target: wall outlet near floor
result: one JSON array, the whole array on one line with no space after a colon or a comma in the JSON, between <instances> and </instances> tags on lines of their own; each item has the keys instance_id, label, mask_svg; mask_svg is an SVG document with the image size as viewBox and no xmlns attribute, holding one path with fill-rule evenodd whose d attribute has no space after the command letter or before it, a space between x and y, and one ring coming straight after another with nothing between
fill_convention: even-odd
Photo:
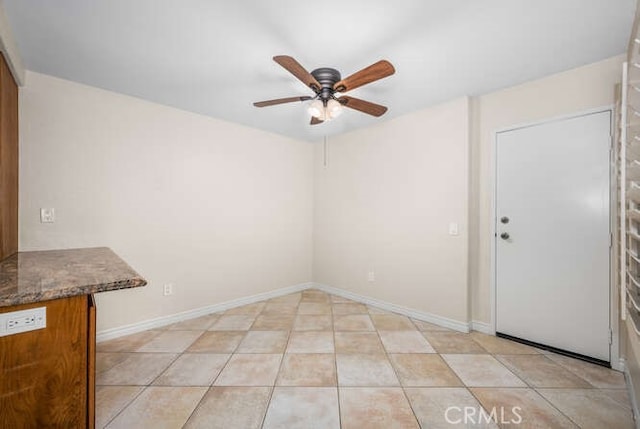
<instances>
[{"instance_id":1,"label":"wall outlet near floor","mask_svg":"<svg viewBox=\"0 0 640 429\"><path fill-rule=\"evenodd\" d=\"M168 296L173 294L173 285L170 283L166 284L164 284L163 289L163 294L164 296Z\"/></svg>"},{"instance_id":2,"label":"wall outlet near floor","mask_svg":"<svg viewBox=\"0 0 640 429\"><path fill-rule=\"evenodd\" d=\"M367 275L367 281L370 282L375 282L375 272L373 271L369 271Z\"/></svg>"}]
</instances>

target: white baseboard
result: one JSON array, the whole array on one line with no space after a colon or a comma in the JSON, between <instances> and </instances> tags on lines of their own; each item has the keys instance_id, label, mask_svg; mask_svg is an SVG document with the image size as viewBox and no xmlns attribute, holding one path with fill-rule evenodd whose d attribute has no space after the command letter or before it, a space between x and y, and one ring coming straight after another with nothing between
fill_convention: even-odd
<instances>
[{"instance_id":1,"label":"white baseboard","mask_svg":"<svg viewBox=\"0 0 640 429\"><path fill-rule=\"evenodd\" d=\"M430 323L457 331L467 333L469 332L469 325L468 323L412 309L365 296L342 289L314 282L313 287L322 291L373 306L380 308L384 310L401 314L412 318Z\"/></svg>"},{"instance_id":2,"label":"white baseboard","mask_svg":"<svg viewBox=\"0 0 640 429\"><path fill-rule=\"evenodd\" d=\"M473 331L477 331L486 334L491 335L495 335L495 331L494 331L489 323L477 321L472 321L471 324L471 328Z\"/></svg>"},{"instance_id":3,"label":"white baseboard","mask_svg":"<svg viewBox=\"0 0 640 429\"><path fill-rule=\"evenodd\" d=\"M313 283L303 283L297 285L286 287L263 293L198 308L166 316L164 316L98 332L96 336L96 341L99 342L105 341L151 329L157 328L171 324L199 317L216 312L225 311L237 307L301 291L313 287Z\"/></svg>"},{"instance_id":4,"label":"white baseboard","mask_svg":"<svg viewBox=\"0 0 640 429\"><path fill-rule=\"evenodd\" d=\"M637 392L635 392L634 386L628 366L626 363L624 358L620 358L621 364L624 370L624 374L625 378L630 401L631 401L632 407L633 416L636 429L640 429L640 415L637 404Z\"/></svg>"},{"instance_id":5,"label":"white baseboard","mask_svg":"<svg viewBox=\"0 0 640 429\"><path fill-rule=\"evenodd\" d=\"M620 358L616 361L612 359L610 363L612 369L622 372L626 372L625 358Z\"/></svg>"},{"instance_id":6,"label":"white baseboard","mask_svg":"<svg viewBox=\"0 0 640 429\"><path fill-rule=\"evenodd\" d=\"M384 310L397 313L416 319L461 332L469 333L471 324L429 313L416 310L330 286L318 283L308 282L259 294L194 309L170 315L164 316L98 332L96 336L96 341L101 342L144 331L203 316L209 314L228 310L237 307L297 292L311 288L315 288L335 295L380 308ZM488 323L473 321L470 329L489 334L493 334Z\"/></svg>"}]
</instances>

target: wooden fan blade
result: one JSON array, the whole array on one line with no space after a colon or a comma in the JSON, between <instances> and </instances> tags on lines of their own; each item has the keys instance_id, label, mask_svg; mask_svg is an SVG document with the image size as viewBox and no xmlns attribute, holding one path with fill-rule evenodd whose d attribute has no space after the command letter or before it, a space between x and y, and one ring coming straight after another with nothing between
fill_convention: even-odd
<instances>
[{"instance_id":1,"label":"wooden fan blade","mask_svg":"<svg viewBox=\"0 0 640 429\"><path fill-rule=\"evenodd\" d=\"M381 116L388 110L387 107L366 101L352 97L347 96L343 96L337 99L343 106L369 114L377 117Z\"/></svg>"},{"instance_id":2,"label":"wooden fan blade","mask_svg":"<svg viewBox=\"0 0 640 429\"><path fill-rule=\"evenodd\" d=\"M391 63L385 60L382 60L365 68L334 84L334 90L338 92L345 92L375 81L389 76L395 73L395 69Z\"/></svg>"},{"instance_id":3,"label":"wooden fan blade","mask_svg":"<svg viewBox=\"0 0 640 429\"><path fill-rule=\"evenodd\" d=\"M325 122L319 119L314 116L312 116L310 121L310 125L316 125Z\"/></svg>"},{"instance_id":4,"label":"wooden fan blade","mask_svg":"<svg viewBox=\"0 0 640 429\"><path fill-rule=\"evenodd\" d=\"M278 99L268 100L259 102L255 102L252 104L256 107L264 107L281 104L293 102L300 101L300 102L309 100L313 97L305 96L300 96L296 97L291 97Z\"/></svg>"},{"instance_id":5,"label":"wooden fan blade","mask_svg":"<svg viewBox=\"0 0 640 429\"><path fill-rule=\"evenodd\" d=\"M320 91L321 86L319 82L301 65L291 56L279 55L281 56L274 56L272 59L292 74L307 86L315 92Z\"/></svg>"}]
</instances>

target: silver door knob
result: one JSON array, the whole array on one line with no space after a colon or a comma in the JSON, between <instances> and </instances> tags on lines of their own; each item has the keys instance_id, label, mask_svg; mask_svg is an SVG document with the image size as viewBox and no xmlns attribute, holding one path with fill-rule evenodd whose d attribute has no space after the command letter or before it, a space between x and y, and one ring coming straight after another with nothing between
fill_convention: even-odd
<instances>
[{"instance_id":1,"label":"silver door knob","mask_svg":"<svg viewBox=\"0 0 640 429\"><path fill-rule=\"evenodd\" d=\"M502 232L504 233L501 233L500 237L504 240L506 240L510 238L510 235L506 232Z\"/></svg>"}]
</instances>

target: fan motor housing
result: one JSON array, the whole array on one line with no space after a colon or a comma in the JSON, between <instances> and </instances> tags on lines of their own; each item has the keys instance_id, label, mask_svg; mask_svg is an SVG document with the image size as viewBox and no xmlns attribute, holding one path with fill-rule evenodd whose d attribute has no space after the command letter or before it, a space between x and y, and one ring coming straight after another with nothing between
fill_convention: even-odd
<instances>
[{"instance_id":1,"label":"fan motor housing","mask_svg":"<svg viewBox=\"0 0 640 429\"><path fill-rule=\"evenodd\" d=\"M339 71L332 68L324 67L316 69L311 72L312 76L320 83L321 87L319 94L322 99L330 99L334 91L333 86L341 80L341 75Z\"/></svg>"}]
</instances>

